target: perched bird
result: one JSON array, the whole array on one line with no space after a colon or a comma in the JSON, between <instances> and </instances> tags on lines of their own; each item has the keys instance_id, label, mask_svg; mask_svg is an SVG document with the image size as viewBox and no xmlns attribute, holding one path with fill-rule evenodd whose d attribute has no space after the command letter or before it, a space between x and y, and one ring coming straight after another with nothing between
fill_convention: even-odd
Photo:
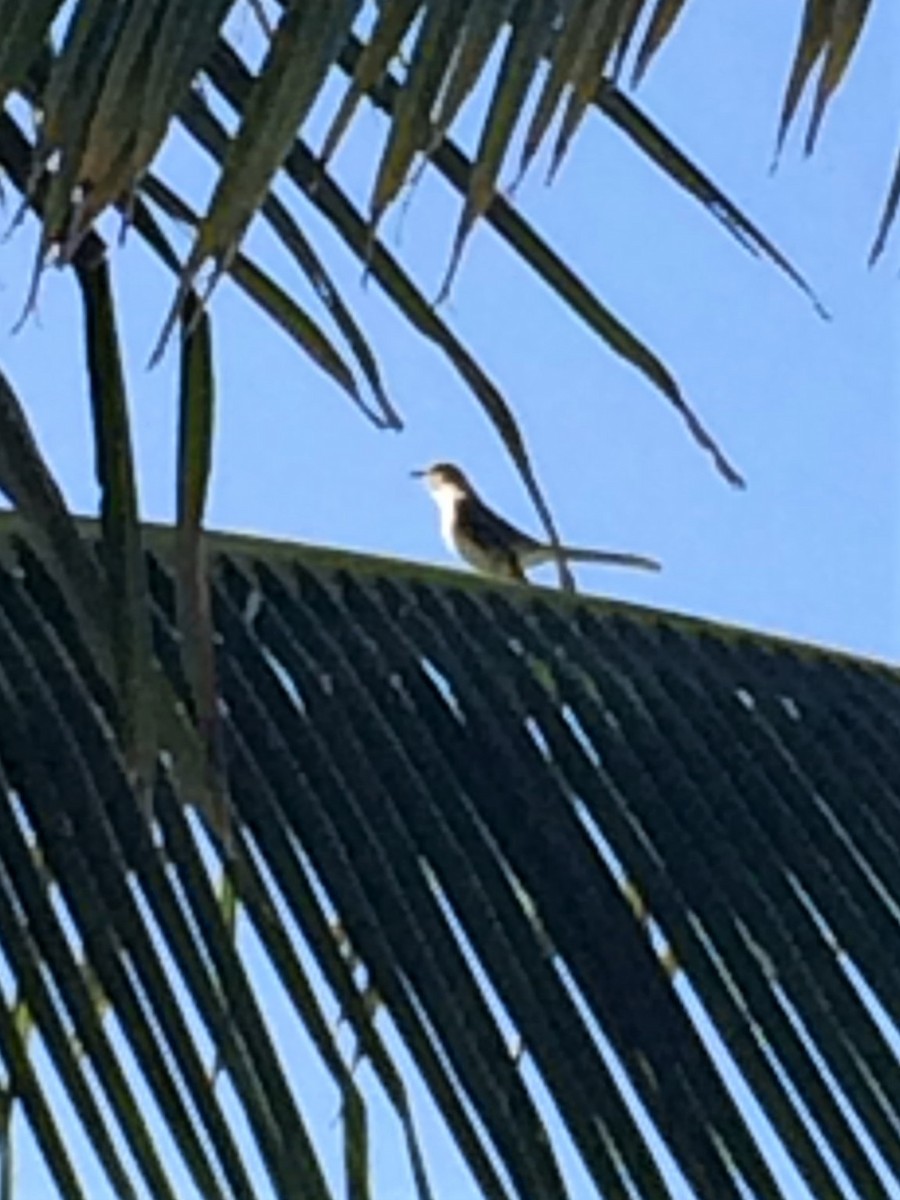
<instances>
[{"instance_id":1,"label":"perched bird","mask_svg":"<svg viewBox=\"0 0 900 1200\"><path fill-rule=\"evenodd\" d=\"M447 546L478 571L508 579L525 581L528 568L554 561L556 555L552 547L533 538L509 523L485 504L462 471L451 463L438 463L426 469L412 472L413 477L423 478L439 509L442 535ZM653 559L631 554L563 546L560 551L566 560L576 562L596 562L658 571L661 565Z\"/></svg>"}]
</instances>

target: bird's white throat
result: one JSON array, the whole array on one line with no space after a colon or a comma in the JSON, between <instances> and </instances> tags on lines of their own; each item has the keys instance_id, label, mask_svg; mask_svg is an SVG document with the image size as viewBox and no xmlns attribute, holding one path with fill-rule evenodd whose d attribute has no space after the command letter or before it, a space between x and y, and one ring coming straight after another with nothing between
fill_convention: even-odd
<instances>
[{"instance_id":1,"label":"bird's white throat","mask_svg":"<svg viewBox=\"0 0 900 1200\"><path fill-rule=\"evenodd\" d=\"M456 484L448 481L443 481L438 484L430 486L431 494L439 510L441 532L444 542L451 551L457 549L456 540L454 536L456 520L456 511L460 502L466 498L466 492Z\"/></svg>"}]
</instances>

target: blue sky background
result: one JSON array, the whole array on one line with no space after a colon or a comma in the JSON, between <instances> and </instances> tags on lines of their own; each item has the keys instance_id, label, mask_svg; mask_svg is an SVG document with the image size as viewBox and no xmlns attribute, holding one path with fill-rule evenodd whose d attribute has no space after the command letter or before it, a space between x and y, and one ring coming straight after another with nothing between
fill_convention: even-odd
<instances>
[{"instance_id":1,"label":"blue sky background","mask_svg":"<svg viewBox=\"0 0 900 1200\"><path fill-rule=\"evenodd\" d=\"M443 315L500 386L520 420L542 483L565 540L656 555L666 566L658 578L590 567L578 570L582 590L894 659L900 650L900 447L897 272L900 232L875 270L865 265L896 157L900 75L893 67L900 26L896 5L876 3L853 69L830 108L814 157L802 158L802 128L794 129L777 173L769 174L781 100L795 46L801 6L769 3L722 6L694 3L634 98L806 275L835 318L826 323L775 268L748 255L703 209L679 192L596 113L587 119L554 186L543 186L546 155L515 195L521 210L612 310L661 356L750 486L742 493L727 487L662 396L607 348L534 278L487 226L476 230ZM407 428L400 434L376 432L293 344L225 282L212 302L220 404L209 523L216 528L446 563L433 505L408 472L438 458L460 462L488 499L521 524L537 529L526 495L496 436L450 364L406 325L315 211L290 188L279 187L359 315ZM0 251L0 362L30 413L38 439L74 507L93 513L97 503L78 294L70 276L50 271L43 280L38 313L15 335L35 246L35 226L27 221ZM145 517L165 521L173 516L177 352L151 372L145 367L172 294L172 284L134 237L115 256ZM381 232L430 297L437 296L461 204L448 185L429 171L403 207L389 213ZM365 108L335 162L337 178L362 205L372 184L385 122ZM253 226L246 248L328 326L307 284L264 228ZM163 155L168 174L201 203L211 177L205 158L176 135ZM487 93L481 93L454 132L472 150ZM310 122L314 145L328 122L337 88ZM384 1197L405 1194L405 1183L388 1177ZM238 33L252 44L252 25L243 18Z\"/></svg>"}]
</instances>

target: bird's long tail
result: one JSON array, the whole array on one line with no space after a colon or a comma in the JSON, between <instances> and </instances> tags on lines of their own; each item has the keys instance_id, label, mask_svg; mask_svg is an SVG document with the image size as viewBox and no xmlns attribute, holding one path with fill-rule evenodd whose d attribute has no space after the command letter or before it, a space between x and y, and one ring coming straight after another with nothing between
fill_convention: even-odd
<instances>
[{"instance_id":1,"label":"bird's long tail","mask_svg":"<svg viewBox=\"0 0 900 1200\"><path fill-rule=\"evenodd\" d=\"M661 564L657 560L644 556L627 553L563 546L561 550L564 557L570 562L595 562L609 565L630 567L653 571L661 570ZM535 566L554 561L554 551L549 547L541 547L540 552L532 557L528 565Z\"/></svg>"}]
</instances>

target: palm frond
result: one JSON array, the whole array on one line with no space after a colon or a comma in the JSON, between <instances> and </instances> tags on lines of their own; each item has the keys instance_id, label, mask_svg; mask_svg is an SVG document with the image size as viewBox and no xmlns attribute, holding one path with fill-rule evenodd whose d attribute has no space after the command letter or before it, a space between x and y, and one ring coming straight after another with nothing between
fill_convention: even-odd
<instances>
[{"instance_id":1,"label":"palm frond","mask_svg":"<svg viewBox=\"0 0 900 1200\"><path fill-rule=\"evenodd\" d=\"M578 96L579 111L590 102L607 112L611 85L602 65L616 62L651 6L630 0L607 3L455 5L390 0L380 5L367 48L357 52L341 108L325 140L326 162L363 94L376 94L389 78L391 61L401 54L407 67L389 95L390 127L372 200L373 223L402 186L417 154L436 157L451 119L484 73L492 51L512 29L507 54L509 66L496 80L478 155L458 183L466 199L453 260L457 258L474 222L497 206L497 183L513 130L523 122L527 99L545 58L551 66L526 144L529 157L548 134L554 115ZM58 155L44 212L43 252L61 237L69 254L96 213L130 193L150 163L167 121L185 101L189 81L212 63L213 36L231 7L223 3L204 5L202 21L188 31L179 5L159 0L152 23L149 8L109 20L95 36L89 23L97 15L88 3L77 4L58 54L43 62L38 86L25 81L45 47L46 23L20 24L15 70L9 73L44 115L38 156ZM183 270L179 296L207 256L226 267L329 69L347 64L359 4L324 7L318 17L304 16L305 5L279 4L280 19L268 24L271 62L248 76L238 103L238 132L217 152L219 181ZM783 132L819 53L829 53L828 83L817 113L823 108L851 54L866 8L847 14L810 2L786 103ZM661 135L650 138L645 117L637 143L675 180L688 187L805 287L803 279L723 196L696 184L701 178ZM671 396L671 374L610 314L593 326L617 352L631 359ZM681 5L658 4L650 17L637 58L641 71L670 34ZM587 38L571 36L586 24L602 39L590 57L590 84L582 79ZM531 257L530 264L570 303L569 289L558 272ZM81 108L62 104L67 85L77 75ZM304 61L304 87L291 83L289 63ZM62 209L76 184L80 198L70 220ZM720 453L715 459L725 476L736 476ZM617 120L630 126L627 107L618 104ZM692 413L689 425L698 437L702 428ZM592 295L592 307L600 314L604 306ZM271 122L278 123L279 136L269 136ZM370 258L371 232L362 257ZM217 50L228 47L227 31Z\"/></svg>"},{"instance_id":2,"label":"palm frond","mask_svg":"<svg viewBox=\"0 0 900 1200\"><path fill-rule=\"evenodd\" d=\"M222 869L342 1103L345 1164L364 1196L368 1167L366 1121L374 1090L384 1092L405 1132L418 1194L440 1196L416 1137L416 1110L393 1046L402 1041L485 1196L573 1195L534 1087L540 1078L600 1195L668 1198L677 1184L658 1156L661 1138L691 1194L707 1198L792 1196L792 1186L772 1163L772 1137L816 1197L888 1197L900 1163L895 1131L900 1111L897 860L900 765L893 749L900 712L897 674L872 664L662 614L388 563L225 537L211 540L212 593L236 854L219 866L164 767L154 800L155 830L138 817L120 751L104 731L116 698L103 684L61 591L21 533L21 521L5 517L0 582L0 880L8 908L28 923L0 921L2 951L111 1186L159 1186L158 1122L170 1127L184 1167L202 1196L252 1195L257 1155L276 1195L331 1195L304 1112L304 1093L257 998L254 973L216 894ZM156 650L176 689L186 689L178 646L175 533L145 529ZM41 1121L49 1075L22 1076L13 1040L0 1030L0 1053L63 1196L76 1196L67 1159ZM134 1105L135 1079L109 1058L113 1018L153 1093L154 1118ZM227 1079L247 1120L240 1138L209 1083L211 1070ZM337 1041L325 1012L337 1004L358 1044L353 1056ZM355 1079L355 1053L370 1061L376 1085ZM84 966L98 979L108 1010L89 998ZM746 1087L770 1126L765 1134L746 1109ZM126 1163L111 1150L124 1139L142 1152ZM91 1053L91 1075L64 1030ZM54 884L49 891L33 864L38 855ZM310 982L310 955L323 983Z\"/></svg>"},{"instance_id":3,"label":"palm frond","mask_svg":"<svg viewBox=\"0 0 900 1200\"><path fill-rule=\"evenodd\" d=\"M120 731L134 784L144 798L144 807L148 815L157 753L155 715L146 682L151 672L151 644L147 588L139 524L137 488L130 431L130 420L109 269L103 261L86 265L83 257L75 269L82 292L96 443L96 472L100 489L100 508L107 554L108 593L103 607L110 626L117 689L124 726Z\"/></svg>"}]
</instances>

